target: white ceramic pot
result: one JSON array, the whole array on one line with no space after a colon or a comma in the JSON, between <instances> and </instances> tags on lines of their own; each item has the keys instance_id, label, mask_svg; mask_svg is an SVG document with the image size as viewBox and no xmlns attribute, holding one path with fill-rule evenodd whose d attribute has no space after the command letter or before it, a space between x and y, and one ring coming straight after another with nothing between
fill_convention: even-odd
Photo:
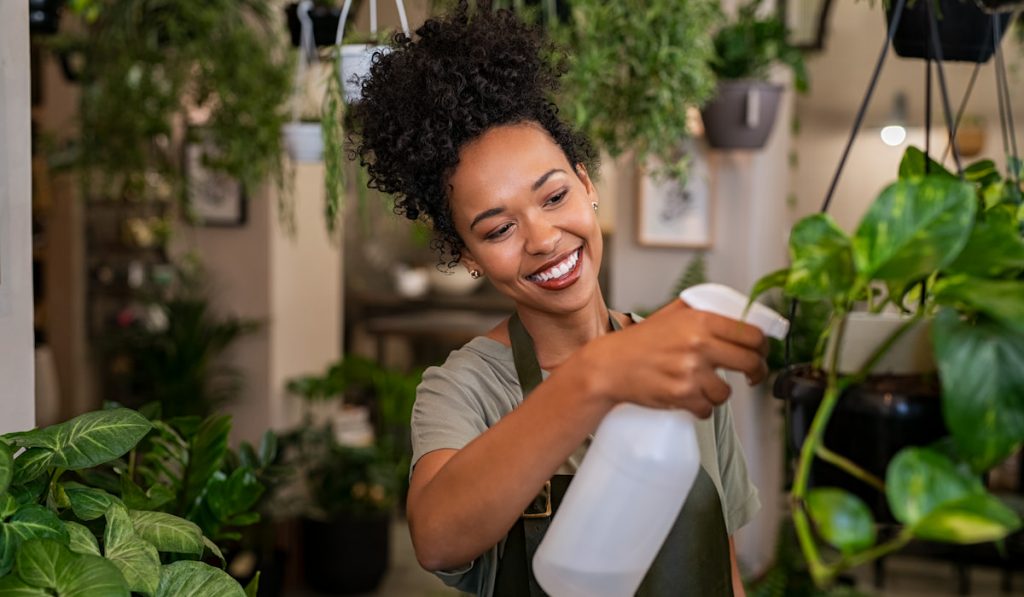
<instances>
[{"instance_id":1,"label":"white ceramic pot","mask_svg":"<svg viewBox=\"0 0 1024 597\"><path fill-rule=\"evenodd\" d=\"M283 126L283 133L287 150L292 159L298 162L318 162L322 160L323 152L323 142L321 126L319 122L291 122Z\"/></svg>"},{"instance_id":2,"label":"white ceramic pot","mask_svg":"<svg viewBox=\"0 0 1024 597\"><path fill-rule=\"evenodd\" d=\"M403 297L412 299L419 298L426 295L429 289L429 279L428 268L424 267L409 267L404 265L400 265L394 268L393 275L396 292Z\"/></svg>"},{"instance_id":3,"label":"white ceramic pot","mask_svg":"<svg viewBox=\"0 0 1024 597\"><path fill-rule=\"evenodd\" d=\"M436 267L428 268L431 289L440 294L452 296L464 296L473 293L483 282L482 278L474 279L465 268L458 266L450 272L438 270Z\"/></svg>"},{"instance_id":4,"label":"white ceramic pot","mask_svg":"<svg viewBox=\"0 0 1024 597\"><path fill-rule=\"evenodd\" d=\"M878 313L855 312L847 315L841 352L838 367L840 373L851 374L859 371L878 347L907 320L906 316L895 313ZM925 318L902 335L873 369L872 374L909 375L934 372L936 368L930 337L930 321ZM830 362L835 343L833 335L829 342L824 363Z\"/></svg>"},{"instance_id":5,"label":"white ceramic pot","mask_svg":"<svg viewBox=\"0 0 1024 597\"><path fill-rule=\"evenodd\" d=\"M344 44L341 48L341 80L343 87L345 101L350 104L357 101L361 98L361 81L368 75L372 62L373 55L378 52L384 53L391 49L386 46L371 44Z\"/></svg>"}]
</instances>

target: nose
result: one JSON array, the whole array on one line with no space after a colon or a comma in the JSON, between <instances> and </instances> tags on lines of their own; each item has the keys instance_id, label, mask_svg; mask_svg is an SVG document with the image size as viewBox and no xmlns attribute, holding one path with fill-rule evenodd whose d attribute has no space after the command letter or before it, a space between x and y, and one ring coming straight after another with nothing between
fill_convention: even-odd
<instances>
[{"instance_id":1,"label":"nose","mask_svg":"<svg viewBox=\"0 0 1024 597\"><path fill-rule=\"evenodd\" d=\"M557 249L561 234L560 230L543 216L528 217L525 223L525 243L524 248L527 253L535 255L541 255L553 253Z\"/></svg>"}]
</instances>

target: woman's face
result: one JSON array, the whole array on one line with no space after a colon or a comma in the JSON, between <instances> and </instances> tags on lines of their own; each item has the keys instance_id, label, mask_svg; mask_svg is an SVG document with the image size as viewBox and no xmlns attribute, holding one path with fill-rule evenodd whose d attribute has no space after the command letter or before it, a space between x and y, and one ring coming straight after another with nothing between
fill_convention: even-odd
<instances>
[{"instance_id":1,"label":"woman's face","mask_svg":"<svg viewBox=\"0 0 1024 597\"><path fill-rule=\"evenodd\" d=\"M592 204L598 200L593 184L583 168L574 169L559 146L543 128L533 123L495 127L461 149L459 163L449 180L449 193L454 224L465 245L461 260L465 267L482 271L501 292L514 300L521 307L552 313L566 313L582 309L599 296L597 276L602 257L602 240L598 220Z\"/></svg>"}]
</instances>

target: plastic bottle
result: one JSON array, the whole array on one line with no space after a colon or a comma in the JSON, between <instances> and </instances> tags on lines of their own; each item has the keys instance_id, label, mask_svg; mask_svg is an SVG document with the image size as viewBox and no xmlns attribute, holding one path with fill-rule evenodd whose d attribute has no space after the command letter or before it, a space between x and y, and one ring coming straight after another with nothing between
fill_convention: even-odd
<instances>
[{"instance_id":1,"label":"plastic bottle","mask_svg":"<svg viewBox=\"0 0 1024 597\"><path fill-rule=\"evenodd\" d=\"M652 409L625 402L615 407L601 422L586 455L533 559L533 573L543 589L554 597L624 597L634 595L679 514L699 470L700 457L693 417L688 411ZM739 319L748 301L744 295L721 284L702 284L683 291L679 297L692 307ZM782 339L788 329L788 321L767 307L755 303L745 319L768 335Z\"/></svg>"}]
</instances>

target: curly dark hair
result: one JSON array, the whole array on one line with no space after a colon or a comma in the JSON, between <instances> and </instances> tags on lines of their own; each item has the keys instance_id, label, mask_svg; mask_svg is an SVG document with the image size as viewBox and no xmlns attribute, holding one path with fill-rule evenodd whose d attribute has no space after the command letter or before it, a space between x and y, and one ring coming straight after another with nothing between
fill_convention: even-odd
<instances>
[{"instance_id":1,"label":"curly dark hair","mask_svg":"<svg viewBox=\"0 0 1024 597\"><path fill-rule=\"evenodd\" d=\"M448 180L459 162L459 149L495 126L533 121L545 129L561 148L571 165L582 165L595 176L598 156L587 138L561 120L552 98L566 69L564 55L537 30L504 9L493 13L484 6L471 15L463 1L452 14L427 20L416 32L416 41L399 32L391 42L392 52L376 54L368 77L361 84L363 98L352 107L354 130L349 140L369 176L368 186L395 196L395 211L412 220L428 219L436 235L432 245L451 268L458 263L464 243L455 230L448 199Z\"/></svg>"}]
</instances>

